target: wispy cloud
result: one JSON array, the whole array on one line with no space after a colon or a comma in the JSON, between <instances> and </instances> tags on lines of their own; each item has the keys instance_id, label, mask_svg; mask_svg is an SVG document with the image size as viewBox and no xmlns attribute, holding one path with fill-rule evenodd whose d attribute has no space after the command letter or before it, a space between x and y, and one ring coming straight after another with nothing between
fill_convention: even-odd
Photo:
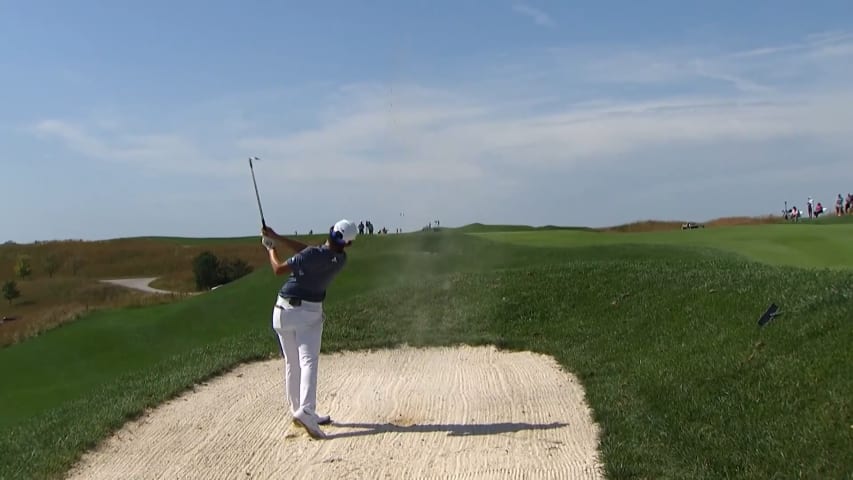
<instances>
[{"instance_id":1,"label":"wispy cloud","mask_svg":"<svg viewBox=\"0 0 853 480\"><path fill-rule=\"evenodd\" d=\"M663 202L666 192L688 189L687 184L710 190L721 177L759 179L770 169L786 178L805 179L802 166L808 161L811 176L853 154L849 125L853 124L853 86L844 80L853 72L853 38L838 34L806 38L802 42L735 52L707 52L686 47L668 50L625 48L549 51L533 57L513 58L512 69L500 64L502 83L488 84L484 73L470 84L395 84L392 95L382 82L341 86L317 97L298 126L269 122L261 130L248 124L206 143L187 133L130 134L122 124L107 132L92 122L44 120L34 128L41 135L60 140L70 149L95 158L126 162L167 171L189 170L246 176L236 159L256 154L265 160L261 182L285 187L264 193L273 202L286 202L335 183L337 195L357 205L379 207L390 197L402 207L455 211L474 208L490 211L520 209L525 199L542 199L550 187L571 192L591 191L593 183L648 202ZM273 102L265 107L279 116L288 107ZM618 202L612 204L615 213L625 206ZM251 111L253 117L267 115L265 111ZM621 181L613 172L629 172Z\"/></svg>"},{"instance_id":2,"label":"wispy cloud","mask_svg":"<svg viewBox=\"0 0 853 480\"><path fill-rule=\"evenodd\" d=\"M666 98L651 102L620 102L608 106L568 108L561 112L525 114L504 111L500 105L481 104L459 109L464 99L448 103L433 102L429 108L419 105L404 106L394 113L378 110L363 110L309 131L281 136L246 138L239 142L242 147L276 158L291 159L297 163L308 157L329 167L329 175L345 178L369 178L404 181L419 178L434 180L459 180L488 176L497 163L518 168L535 165L565 168L605 161L610 157L626 155L657 147L687 145L701 146L719 143L746 141L758 142L800 136L817 138L844 135L845 126L853 117L842 105L850 105L853 95L829 94L817 97L788 97L777 102L736 102L721 98ZM294 170L288 174L310 178L312 172Z\"/></svg>"},{"instance_id":3,"label":"wispy cloud","mask_svg":"<svg viewBox=\"0 0 853 480\"><path fill-rule=\"evenodd\" d=\"M735 73L729 73L717 66L713 65L708 65L700 59L691 63L694 72L699 76L714 80L730 83L739 91L751 93L767 93L771 91L771 88L739 75Z\"/></svg>"},{"instance_id":4,"label":"wispy cloud","mask_svg":"<svg viewBox=\"0 0 853 480\"><path fill-rule=\"evenodd\" d=\"M530 18L539 25L549 27L554 25L552 18L546 13L539 9L523 3L517 3L512 6L513 11L519 14Z\"/></svg>"},{"instance_id":5,"label":"wispy cloud","mask_svg":"<svg viewBox=\"0 0 853 480\"><path fill-rule=\"evenodd\" d=\"M317 181L314 171L299 167L308 159L324 166L324 179L355 182L368 191L396 188L405 189L427 182L437 192L454 192L420 198L425 204L472 201L483 193L477 185L499 185L507 196L540 197L550 179L565 176L565 189L588 189L572 172L596 172L609 178L615 170L659 177L638 184L635 177L611 186L637 197L654 185L674 184L671 188L686 188L677 182L686 180L708 189L707 169L758 180L768 168L788 170L794 178L804 178L800 170L804 159L792 153L792 145L853 154L853 143L846 130L853 121L853 86L809 76L796 82L778 81L771 73L795 58L811 58L822 45L774 54L773 60L757 66L753 56L707 55L687 48L669 51L612 51L605 55L574 52L573 76L562 77L562 58L545 56L517 65L522 79L530 69L544 72L543 78L554 82L511 88L511 82L487 89L482 84L439 88L396 84L393 108L380 85L342 88L323 104L321 119L316 126L296 132L280 131L265 135L243 135L237 142L240 148L281 161L279 181L309 184ZM614 85L638 82L630 73L645 65L641 88L595 90L579 102L568 101L563 92L597 85L605 64ZM808 158L817 171L822 171L822 159ZM819 67L838 60L829 59L813 64ZM505 79L513 76L514 69L504 69Z\"/></svg>"},{"instance_id":6,"label":"wispy cloud","mask_svg":"<svg viewBox=\"0 0 853 480\"><path fill-rule=\"evenodd\" d=\"M45 119L31 126L31 131L40 137L59 140L70 150L88 157L104 161L119 162L150 170L185 173L190 172L206 174L226 174L233 170L226 164L217 162L214 156L205 154L191 141L181 136L173 134L130 134L108 130L103 132L97 128L99 121L93 121L91 125L55 119Z\"/></svg>"},{"instance_id":7,"label":"wispy cloud","mask_svg":"<svg viewBox=\"0 0 853 480\"><path fill-rule=\"evenodd\" d=\"M702 55L685 48L667 51L612 50L606 55L561 50L521 67L541 71L556 84L510 92L503 88L491 91L455 86L396 85L392 99L385 85L367 83L340 86L315 105L315 117L297 129L266 126L262 133L245 124L217 144L227 146L222 152L182 134L141 134L99 129L97 122L74 122L51 119L38 123L33 130L43 136L59 139L70 149L101 160L119 161L167 171L190 170L227 174L234 171L223 154L239 158L249 154L278 159L290 179L312 180L313 171L298 167L308 160L328 166L326 177L382 182L427 179L452 182L489 177L497 164L517 169L529 165L566 168L628 156L653 148L749 141L758 142L795 137L828 138L844 142L843 126L852 122L853 87L836 84L829 88L814 88L820 79L791 84L774 82L769 75L788 62L809 61L812 65L835 64L839 59L814 56L828 46L853 62L853 39L842 33L812 36L800 43L743 52ZM583 102L565 101L559 92L567 86L559 75L566 55L575 61L573 81L578 85L599 84L603 77L614 83L644 83L650 89L633 99L611 94L585 97ZM673 86L690 85L693 89L704 80L712 82L702 90L673 93ZM662 95L657 87L666 86L668 93ZM734 87L725 90L713 82Z\"/></svg>"}]
</instances>

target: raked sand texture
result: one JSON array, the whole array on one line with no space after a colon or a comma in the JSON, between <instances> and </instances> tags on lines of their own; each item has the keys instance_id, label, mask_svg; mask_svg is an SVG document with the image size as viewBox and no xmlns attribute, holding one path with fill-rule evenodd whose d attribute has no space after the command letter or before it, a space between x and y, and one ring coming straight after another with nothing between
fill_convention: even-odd
<instances>
[{"instance_id":1,"label":"raked sand texture","mask_svg":"<svg viewBox=\"0 0 853 480\"><path fill-rule=\"evenodd\" d=\"M455 348L399 349L322 355L318 399L319 413L330 413L335 424L323 427L330 439L315 441L293 423L284 399L283 360L245 364L143 415L88 454L69 472L70 478L100 479L375 478L403 479L424 478L447 479L532 478L576 479L603 478L597 454L598 426L594 424L580 384L549 357L528 352L508 353L489 347L462 347Z\"/></svg>"}]
</instances>

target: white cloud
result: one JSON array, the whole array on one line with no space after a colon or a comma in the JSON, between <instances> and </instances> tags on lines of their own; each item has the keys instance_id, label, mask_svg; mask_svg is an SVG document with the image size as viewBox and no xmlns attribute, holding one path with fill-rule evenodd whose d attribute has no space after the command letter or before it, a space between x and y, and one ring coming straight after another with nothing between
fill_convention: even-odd
<instances>
[{"instance_id":1,"label":"white cloud","mask_svg":"<svg viewBox=\"0 0 853 480\"><path fill-rule=\"evenodd\" d=\"M547 14L541 10L526 4L517 3L512 6L512 9L518 14L526 16L530 18L539 25L549 27L554 25L552 18Z\"/></svg>"},{"instance_id":2,"label":"white cloud","mask_svg":"<svg viewBox=\"0 0 853 480\"><path fill-rule=\"evenodd\" d=\"M632 212L665 202L668 191L687 196L693 187L709 195L709 203L696 202L673 207L672 215L708 216L776 212L775 202L762 209L765 199L776 200L781 184L766 192L740 192L728 197L747 204L751 210L714 198L714 187L760 185L769 172L793 185L827 177L828 168L836 168L839 155L853 155L853 141L848 132L853 119L853 87L811 73L839 60L813 60L823 44L760 55L703 55L686 48L666 51L560 52L554 57L544 55L504 68L504 83L459 85L443 88L397 85L392 108L385 89L368 85L342 89L323 104L317 125L295 132L284 131L241 137L239 146L282 162L280 171L270 173L272 181L308 191L332 181L353 186L346 192L355 205L371 205L374 211L386 204L376 199L394 199L402 208L444 211L448 221L496 220L601 225L637 218ZM569 203L600 195L613 190L638 201L629 205L596 198L597 210L608 213L588 218L573 211L545 205L557 197ZM566 92L597 84L599 76L607 76L616 88L603 89L576 102L566 100ZM795 82L769 75L789 61L808 62L817 69L799 72ZM581 59L565 77L560 55ZM553 83L530 84L529 71L540 72ZM624 86L641 85L639 94L623 95ZM524 81L512 89L516 71ZM625 179L612 173L626 171Z\"/></svg>"},{"instance_id":3,"label":"white cloud","mask_svg":"<svg viewBox=\"0 0 853 480\"><path fill-rule=\"evenodd\" d=\"M99 130L98 126L104 127L104 122L95 119L91 125L54 119L45 119L36 124L30 129L36 134L44 138L58 139L70 150L88 157L104 161L119 162L146 169L170 172L210 174L228 174L234 171L233 167L221 162L214 156L206 154L191 141L181 136L173 134L130 134L115 131L119 124L115 122L108 122L109 128Z\"/></svg>"},{"instance_id":4,"label":"white cloud","mask_svg":"<svg viewBox=\"0 0 853 480\"><path fill-rule=\"evenodd\" d=\"M714 80L718 80L729 83L739 90L744 92L753 93L767 93L771 91L770 87L763 85L739 75L718 70L717 67L711 66L700 60L692 62L695 73L700 76Z\"/></svg>"},{"instance_id":5,"label":"white cloud","mask_svg":"<svg viewBox=\"0 0 853 480\"><path fill-rule=\"evenodd\" d=\"M325 176L382 181L411 181L418 178L455 181L492 176L496 164L518 168L530 165L565 168L669 145L706 145L736 141L759 141L804 136L845 143L844 125L849 125L853 86L819 77L798 78L798 83L780 82L770 74L791 63L810 66L811 71L853 65L853 36L837 32L811 36L798 43L709 55L686 46L670 49L611 48L558 49L493 69L502 71L505 83L444 86L411 84L392 86L368 82L338 87L313 104L314 118L301 116L299 129L267 123L261 129L248 122L216 131L218 136L202 143L186 133L133 134L117 114L110 112L109 128L103 128L103 122L44 120L34 127L40 135L59 139L71 150L102 160L117 161L165 171L191 171L227 175L235 172L239 159L252 154L273 159L288 169L288 177L310 179L312 170L297 167L313 161L329 167ZM620 84L643 86L632 98L622 98ZM282 118L280 110L274 115L246 110L246 117ZM580 102L566 99L574 90L586 91ZM227 114L203 109L205 117L229 118ZM841 58L819 55L825 48L832 48ZM183 123L192 124L194 118L180 118ZM204 131L204 126L193 125L194 132ZM540 73L536 84L529 72ZM263 96L274 103L276 96Z\"/></svg>"},{"instance_id":6,"label":"white cloud","mask_svg":"<svg viewBox=\"0 0 853 480\"><path fill-rule=\"evenodd\" d=\"M660 202L667 190L689 191L690 183L709 192L717 180L738 175L759 180L768 168L788 182L809 181L845 156L853 156L849 125L853 124L853 87L846 80L853 71L853 37L837 34L810 37L797 43L712 54L685 46L671 49L601 48L558 49L523 57L512 56L502 65L475 65L475 82L441 85L365 83L338 87L300 110L299 125L274 122L288 115L287 102L265 101L244 110L247 118L265 118L263 128L248 123L221 130L204 142L185 132L149 134L128 133L125 122L114 122L109 130L95 122L44 120L34 128L40 135L61 140L69 149L97 159L119 161L168 172L193 171L203 174L246 176L242 157L260 155L259 183L266 202L285 204L314 196L331 185L346 207L362 210L440 212L466 220L536 222L535 218L500 218L499 212L521 212L551 196L594 196L599 190L614 189L642 202ZM549 207L540 213L550 223L610 223L635 217L616 201L608 219L575 220L559 218L559 207ZM211 106L193 128L203 132L206 117L227 118L230 108L218 114ZM631 172L625 180L610 180L619 171ZM637 179L635 173L657 172L648 178ZM492 71L501 71L500 82L492 82ZM323 211L323 215L334 215L328 204ZM708 210L710 217L728 213ZM780 160L769 168L768 158ZM810 177L801 173L806 163Z\"/></svg>"},{"instance_id":7,"label":"white cloud","mask_svg":"<svg viewBox=\"0 0 853 480\"><path fill-rule=\"evenodd\" d=\"M592 163L609 163L615 156L629 162L631 154L654 148L692 146L697 148L733 142L763 142L786 138L803 137L841 141L847 138L846 127L853 119L849 106L853 103L851 92L827 92L820 95L781 96L773 101L732 100L724 97L689 97L569 107L555 113L521 113L505 109L504 104L472 103L462 98L428 101L424 104L402 104L393 113L377 107L366 107L307 131L266 137L248 137L238 141L241 147L267 157L280 159L288 168L288 178L310 180L316 173L310 169L291 168L309 161L325 166L324 177L366 179L388 182L422 179L449 182L491 177L497 165L521 169L531 166L569 168Z\"/></svg>"},{"instance_id":8,"label":"white cloud","mask_svg":"<svg viewBox=\"0 0 853 480\"><path fill-rule=\"evenodd\" d=\"M722 89L750 95L769 93L778 88L787 90L830 86L847 89L848 79L853 73L853 34L837 33L807 36L800 41L727 52L715 51L712 46L695 46L687 45L646 48L632 46L604 48L596 45L580 47L551 48L545 58L540 57L516 64L514 68L517 72L541 71L544 65L550 65L547 69L548 77L579 84L597 91L613 91L616 85L637 86L648 88L666 87L669 91L708 90L706 84Z\"/></svg>"}]
</instances>

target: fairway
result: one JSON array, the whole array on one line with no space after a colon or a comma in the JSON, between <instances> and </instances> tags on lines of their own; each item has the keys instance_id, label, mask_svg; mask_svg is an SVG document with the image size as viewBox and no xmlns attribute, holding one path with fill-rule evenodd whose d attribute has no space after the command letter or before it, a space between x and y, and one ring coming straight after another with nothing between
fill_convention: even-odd
<instances>
[{"instance_id":1,"label":"fairway","mask_svg":"<svg viewBox=\"0 0 853 480\"><path fill-rule=\"evenodd\" d=\"M853 379L850 375L853 307L853 273L848 269L796 268L757 262L736 249L752 247L758 256L767 237L792 247L796 259L813 245L818 252L838 249L834 239L849 226L781 226L629 235L555 230L474 235L448 232L362 238L352 250L348 267L329 291L322 353L328 354L403 347L496 346L500 351L542 353L576 376L600 433L596 453L606 478L843 478L853 470ZM59 478L77 464L83 454L105 446L115 431L166 401L186 394L242 363L278 359L278 347L270 331L270 310L283 278L261 269L225 287L169 305L99 312L0 351L0 478ZM334 387L336 396L321 407L351 424L376 424L376 418L338 406L346 387ZM273 421L258 433L284 456L295 453L287 444L288 427ZM374 383L371 393L403 400L428 384L394 390L392 372ZM479 424L477 418L456 418L451 411L418 421L417 425L459 425L462 430ZM755 322L770 303L778 303L783 314L762 329ZM542 422L542 417L487 416L489 423ZM351 438L353 449L390 448L384 452L393 457L393 443L367 444ZM321 369L320 389L334 386L334 375ZM381 472L391 464L377 459L368 472ZM391 405L374 413L387 416L399 411ZM201 434L214 442L223 441L213 430ZM236 428L236 422L221 425L221 436ZM814 255L810 267L830 257ZM178 468L188 461L172 458ZM399 441L411 441L403 430ZM439 397L450 402L452 392Z\"/></svg>"},{"instance_id":2,"label":"fairway","mask_svg":"<svg viewBox=\"0 0 853 480\"><path fill-rule=\"evenodd\" d=\"M647 245L668 245L684 247L707 247L743 256L749 259L775 265L821 268L853 268L853 223L837 224L793 224L721 227L691 230L642 233L616 233L564 230L487 232L473 234L487 239L527 246L565 247L636 244Z\"/></svg>"}]
</instances>

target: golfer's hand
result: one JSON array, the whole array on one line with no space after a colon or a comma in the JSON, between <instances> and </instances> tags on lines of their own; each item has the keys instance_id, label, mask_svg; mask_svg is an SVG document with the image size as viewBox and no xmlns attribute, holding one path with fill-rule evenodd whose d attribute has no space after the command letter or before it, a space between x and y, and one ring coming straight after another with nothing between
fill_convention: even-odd
<instances>
[{"instance_id":1,"label":"golfer's hand","mask_svg":"<svg viewBox=\"0 0 853 480\"><path fill-rule=\"evenodd\" d=\"M273 250L275 247L275 240L263 234L262 239L262 243L267 250Z\"/></svg>"}]
</instances>

